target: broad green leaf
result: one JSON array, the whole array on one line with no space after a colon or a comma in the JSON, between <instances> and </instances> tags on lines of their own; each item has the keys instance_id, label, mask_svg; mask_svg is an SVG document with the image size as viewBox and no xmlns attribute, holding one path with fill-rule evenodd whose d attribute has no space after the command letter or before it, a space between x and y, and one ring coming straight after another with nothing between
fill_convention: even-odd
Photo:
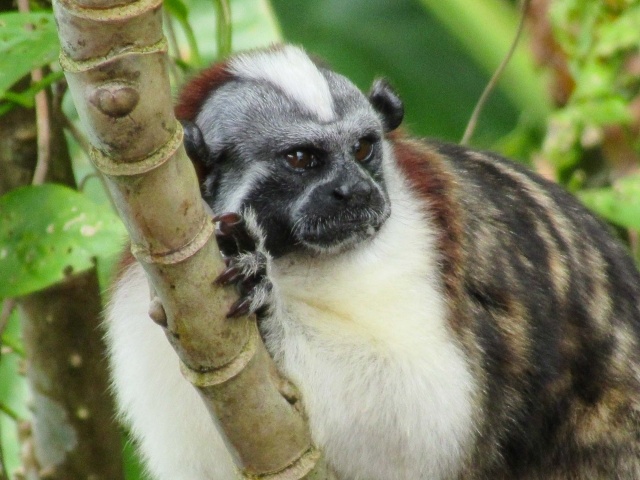
<instances>
[{"instance_id":1,"label":"broad green leaf","mask_svg":"<svg viewBox=\"0 0 640 480\"><path fill-rule=\"evenodd\" d=\"M276 42L282 41L282 35L280 27L268 0L233 0L231 3L232 33L232 44L235 51L267 46Z\"/></svg>"},{"instance_id":2,"label":"broad green leaf","mask_svg":"<svg viewBox=\"0 0 640 480\"><path fill-rule=\"evenodd\" d=\"M585 205L606 219L615 224L628 228L640 230L640 176L634 175L620 180L612 187L584 190L576 193Z\"/></svg>"},{"instance_id":3,"label":"broad green leaf","mask_svg":"<svg viewBox=\"0 0 640 480\"><path fill-rule=\"evenodd\" d=\"M4 97L6 91L21 78L26 75L32 70L52 62L57 59L59 48L58 38L52 13L44 12L20 13L16 12L0 13L0 98Z\"/></svg>"},{"instance_id":4,"label":"broad green leaf","mask_svg":"<svg viewBox=\"0 0 640 480\"><path fill-rule=\"evenodd\" d=\"M579 159L579 152L575 150L578 144L580 131L574 118L564 109L549 117L547 132L543 145L543 153L553 164L558 169L564 170L573 167Z\"/></svg>"},{"instance_id":5,"label":"broad green leaf","mask_svg":"<svg viewBox=\"0 0 640 480\"><path fill-rule=\"evenodd\" d=\"M95 257L110 257L121 248L126 234L123 225L108 207L99 206L77 191L58 185L49 184L36 187L30 186L12 191L0 198L0 298L23 295L46 287L62 280L69 274L87 269L95 263Z\"/></svg>"},{"instance_id":6,"label":"broad green leaf","mask_svg":"<svg viewBox=\"0 0 640 480\"><path fill-rule=\"evenodd\" d=\"M200 67L202 62L199 46L191 24L188 19L189 11L185 3L181 0L165 0L164 5L168 13L176 19L182 28L182 32L185 36L188 44L191 58L190 59L194 67Z\"/></svg>"},{"instance_id":7,"label":"broad green leaf","mask_svg":"<svg viewBox=\"0 0 640 480\"><path fill-rule=\"evenodd\" d=\"M488 74L493 74L512 44L517 30L520 13L507 2L499 0L419 0L430 11L453 35L475 62L483 67ZM542 122L552 106L540 73L536 68L531 49L526 47L526 33L519 43L502 75L500 87L516 106L534 120Z\"/></svg>"}]
</instances>

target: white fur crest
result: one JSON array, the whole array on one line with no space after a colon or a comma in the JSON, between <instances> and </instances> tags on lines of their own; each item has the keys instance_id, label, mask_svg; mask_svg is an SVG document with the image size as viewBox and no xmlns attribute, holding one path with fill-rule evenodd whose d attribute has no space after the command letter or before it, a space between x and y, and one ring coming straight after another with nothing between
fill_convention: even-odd
<instances>
[{"instance_id":1,"label":"white fur crest","mask_svg":"<svg viewBox=\"0 0 640 480\"><path fill-rule=\"evenodd\" d=\"M332 95L326 80L316 66L302 49L288 45L281 48L260 52L250 52L236 56L229 62L229 71L237 77L260 81L266 81L276 86L308 112L316 115L320 121L331 121L335 117Z\"/></svg>"}]
</instances>

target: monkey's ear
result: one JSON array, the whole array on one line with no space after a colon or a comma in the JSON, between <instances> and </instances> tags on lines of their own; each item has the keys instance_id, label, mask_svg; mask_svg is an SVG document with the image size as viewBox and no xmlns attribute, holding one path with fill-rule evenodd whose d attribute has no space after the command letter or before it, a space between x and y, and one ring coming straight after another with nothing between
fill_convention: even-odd
<instances>
[{"instance_id":1,"label":"monkey's ear","mask_svg":"<svg viewBox=\"0 0 640 480\"><path fill-rule=\"evenodd\" d=\"M382 115L385 132L389 132L395 130L402 122L404 115L404 109L403 102L391 86L386 79L377 79L374 82L369 93L369 100L375 110Z\"/></svg>"},{"instance_id":2,"label":"monkey's ear","mask_svg":"<svg viewBox=\"0 0 640 480\"><path fill-rule=\"evenodd\" d=\"M184 133L183 141L187 155L195 163L206 163L208 156L208 151L201 131L197 125L193 122L185 120L180 120Z\"/></svg>"},{"instance_id":3,"label":"monkey's ear","mask_svg":"<svg viewBox=\"0 0 640 480\"><path fill-rule=\"evenodd\" d=\"M198 178L201 184L203 182L208 170L207 165L209 154L208 149L206 145L201 131L197 125L193 122L185 120L180 120L184 133L183 141L186 152L194 165Z\"/></svg>"}]
</instances>

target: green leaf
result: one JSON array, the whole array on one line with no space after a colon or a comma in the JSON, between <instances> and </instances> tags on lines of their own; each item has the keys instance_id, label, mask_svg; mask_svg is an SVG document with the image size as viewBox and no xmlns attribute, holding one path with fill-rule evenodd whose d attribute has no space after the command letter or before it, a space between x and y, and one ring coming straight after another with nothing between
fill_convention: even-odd
<instances>
[{"instance_id":1,"label":"green leaf","mask_svg":"<svg viewBox=\"0 0 640 480\"><path fill-rule=\"evenodd\" d=\"M598 60L594 60L585 63L582 67L576 79L577 84L572 96L573 99L586 99L601 96L610 95L612 90L617 73L617 69L613 69L612 63Z\"/></svg>"},{"instance_id":2,"label":"green leaf","mask_svg":"<svg viewBox=\"0 0 640 480\"><path fill-rule=\"evenodd\" d=\"M12 191L0 198L0 298L23 295L46 287L62 280L69 274L87 269L94 265L96 257L104 258L115 254L122 246L126 234L123 224L109 208L95 204L84 195L74 190L58 185L48 184L36 187L30 186Z\"/></svg>"},{"instance_id":3,"label":"green leaf","mask_svg":"<svg viewBox=\"0 0 640 480\"><path fill-rule=\"evenodd\" d=\"M640 43L640 6L636 6L625 11L619 18L612 22L603 25L600 30L600 40L596 48L596 54L603 56L609 56L620 50L631 48L637 48Z\"/></svg>"},{"instance_id":4,"label":"green leaf","mask_svg":"<svg viewBox=\"0 0 640 480\"><path fill-rule=\"evenodd\" d=\"M183 22L188 21L188 10L186 4L181 0L164 0L164 6L169 14L175 17L178 21Z\"/></svg>"},{"instance_id":5,"label":"green leaf","mask_svg":"<svg viewBox=\"0 0 640 480\"><path fill-rule=\"evenodd\" d=\"M595 212L609 221L620 226L633 229L640 230L640 176L634 175L620 180L612 187L584 190L576 193L577 195L584 204Z\"/></svg>"},{"instance_id":6,"label":"green leaf","mask_svg":"<svg viewBox=\"0 0 640 480\"><path fill-rule=\"evenodd\" d=\"M64 77L64 73L61 71L56 71L50 73L38 82L31 84L29 88L20 92L6 91L4 95L5 99L26 108L33 108L35 103L35 95L41 90Z\"/></svg>"},{"instance_id":7,"label":"green leaf","mask_svg":"<svg viewBox=\"0 0 640 480\"><path fill-rule=\"evenodd\" d=\"M584 125L592 125L603 126L617 124L627 124L632 121L632 118L628 103L623 98L616 96L612 96L607 98L600 98L582 102L576 102L565 109L565 112L568 117L573 118Z\"/></svg>"},{"instance_id":8,"label":"green leaf","mask_svg":"<svg viewBox=\"0 0 640 480\"><path fill-rule=\"evenodd\" d=\"M53 14L45 12L20 13L15 12L0 14L0 98L4 97L7 90L21 78L34 69L50 63L58 58L59 44Z\"/></svg>"},{"instance_id":9,"label":"green leaf","mask_svg":"<svg viewBox=\"0 0 640 480\"><path fill-rule=\"evenodd\" d=\"M244 50L259 47L263 47L278 42L282 42L282 34L277 20L268 0L232 0L231 5L232 33L232 44L234 50Z\"/></svg>"}]
</instances>

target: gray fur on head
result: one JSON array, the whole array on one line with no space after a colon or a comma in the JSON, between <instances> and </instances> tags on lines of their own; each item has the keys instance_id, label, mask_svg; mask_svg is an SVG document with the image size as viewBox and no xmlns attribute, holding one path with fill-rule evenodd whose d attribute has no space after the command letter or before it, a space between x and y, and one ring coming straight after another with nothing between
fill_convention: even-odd
<instances>
[{"instance_id":1,"label":"gray fur on head","mask_svg":"<svg viewBox=\"0 0 640 480\"><path fill-rule=\"evenodd\" d=\"M202 134L206 155L205 197L215 212L240 211L247 207L254 208L267 236L267 246L277 254L301 247L319 251L333 251L347 247L374 234L389 215L389 207L382 172L384 134L402 119L402 104L387 84L376 83L370 100L346 78L312 62L303 51L294 47L243 54L229 62L229 71L234 73L230 80L212 92L203 105L195 121ZM316 164L307 168L294 170L283 160L294 151L315 156ZM372 153L365 163L354 159L354 147L363 141L371 143ZM348 201L336 201L339 192L347 192Z\"/></svg>"}]
</instances>

